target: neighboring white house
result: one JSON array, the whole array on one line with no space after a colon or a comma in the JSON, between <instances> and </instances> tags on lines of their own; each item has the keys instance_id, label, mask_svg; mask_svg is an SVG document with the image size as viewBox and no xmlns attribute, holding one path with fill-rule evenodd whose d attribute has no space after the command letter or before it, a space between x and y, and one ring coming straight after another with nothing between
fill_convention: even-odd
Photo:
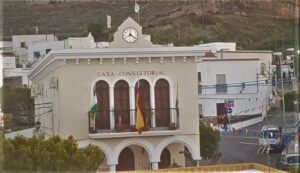
<instances>
[{"instance_id":1,"label":"neighboring white house","mask_svg":"<svg viewBox=\"0 0 300 173\"><path fill-rule=\"evenodd\" d=\"M31 45L38 43L48 42L52 42L56 40L56 37L52 34L47 35L47 34L45 35L16 35L12 36L13 49L13 53L16 57L17 58L16 60L18 64L22 65L26 65L28 62L28 47Z\"/></svg>"},{"instance_id":2,"label":"neighboring white house","mask_svg":"<svg viewBox=\"0 0 300 173\"><path fill-rule=\"evenodd\" d=\"M33 63L38 60L38 59L43 57L49 52L52 50L60 50L65 48L65 42L63 41L54 41L52 42L43 42L34 44L29 46L28 49L28 61L29 63Z\"/></svg>"},{"instance_id":3,"label":"neighboring white house","mask_svg":"<svg viewBox=\"0 0 300 173\"><path fill-rule=\"evenodd\" d=\"M65 44L65 49L78 49L91 48L95 48L96 46L95 41L94 43L94 39L91 33L89 33L87 37L74 37L66 38L68 39L64 40Z\"/></svg>"},{"instance_id":4,"label":"neighboring white house","mask_svg":"<svg viewBox=\"0 0 300 173\"><path fill-rule=\"evenodd\" d=\"M198 76L198 103L199 117L217 117L221 115L236 115L240 116L247 115L260 115L265 116L269 107L270 100L272 98L272 80L273 68L271 64L272 62L272 51L244 50L236 50L235 43L215 43L211 43L199 45L201 47L205 47L213 52L216 58L203 58L203 60L197 64Z\"/></svg>"},{"instance_id":5,"label":"neighboring white house","mask_svg":"<svg viewBox=\"0 0 300 173\"><path fill-rule=\"evenodd\" d=\"M236 43L232 42L213 42L211 43L201 44L197 46L204 48L205 48L215 54L216 53L219 51L236 51Z\"/></svg>"}]
</instances>

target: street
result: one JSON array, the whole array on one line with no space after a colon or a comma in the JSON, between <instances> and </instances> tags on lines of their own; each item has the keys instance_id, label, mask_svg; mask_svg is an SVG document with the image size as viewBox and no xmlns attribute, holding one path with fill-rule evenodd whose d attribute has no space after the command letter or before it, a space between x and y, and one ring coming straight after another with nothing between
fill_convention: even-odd
<instances>
[{"instance_id":1,"label":"street","mask_svg":"<svg viewBox=\"0 0 300 173\"><path fill-rule=\"evenodd\" d=\"M268 122L266 119L260 123L256 124L234 132L226 133L221 133L221 139L220 143L219 150L222 154L222 155L217 164L222 164L245 163L251 163L249 162L264 164L262 165L269 165L274 168L276 167L276 163L280 156L280 152L273 152L271 151L269 155L269 159L267 154L261 155L257 154L258 144L258 139L257 135L263 125L267 125L269 121L270 125L277 125L283 127L283 119L282 112L280 108L274 108L268 116ZM297 120L297 117L288 112L286 115L286 129L292 128ZM248 132L246 135L246 128ZM269 160L269 164L268 164L268 160Z\"/></svg>"}]
</instances>

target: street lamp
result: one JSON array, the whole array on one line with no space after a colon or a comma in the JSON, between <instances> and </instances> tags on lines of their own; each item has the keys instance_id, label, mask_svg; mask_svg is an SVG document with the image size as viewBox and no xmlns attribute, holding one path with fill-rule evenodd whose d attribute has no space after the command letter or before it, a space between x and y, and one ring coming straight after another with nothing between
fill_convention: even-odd
<instances>
[{"instance_id":1,"label":"street lamp","mask_svg":"<svg viewBox=\"0 0 300 173\"><path fill-rule=\"evenodd\" d=\"M287 52L291 52L294 54L292 55L293 61L293 72L294 82L293 80L294 83L294 87L296 91L297 89L297 81L296 72L295 59L296 57L295 52L296 52L294 48L289 48L285 50L289 51ZM297 54L299 51L298 49Z\"/></svg>"},{"instance_id":2,"label":"street lamp","mask_svg":"<svg viewBox=\"0 0 300 173\"><path fill-rule=\"evenodd\" d=\"M285 125L286 120L285 115L285 102L284 93L283 80L282 65L282 52L274 52L273 54L279 57L280 70L281 86L282 101L283 105L282 104L283 111L282 109L283 113L283 131L285 134L286 130Z\"/></svg>"}]
</instances>

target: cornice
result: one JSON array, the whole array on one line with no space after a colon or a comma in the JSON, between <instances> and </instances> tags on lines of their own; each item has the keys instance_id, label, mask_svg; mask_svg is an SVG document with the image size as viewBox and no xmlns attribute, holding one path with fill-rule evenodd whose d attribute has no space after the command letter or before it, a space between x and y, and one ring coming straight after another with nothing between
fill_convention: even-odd
<instances>
[{"instance_id":1,"label":"cornice","mask_svg":"<svg viewBox=\"0 0 300 173\"><path fill-rule=\"evenodd\" d=\"M95 59L104 58L102 59L109 58L124 58L128 59L133 58L138 58L161 57L199 57L203 56L208 51L200 47L152 47L150 48L116 48L82 49L74 49L54 50L50 51L46 56L37 63L29 73L28 76L31 81L38 74L39 74L45 70L51 68L52 70L57 67L49 67L51 66L59 64L53 62L58 61L62 64L68 60L73 59Z\"/></svg>"}]
</instances>

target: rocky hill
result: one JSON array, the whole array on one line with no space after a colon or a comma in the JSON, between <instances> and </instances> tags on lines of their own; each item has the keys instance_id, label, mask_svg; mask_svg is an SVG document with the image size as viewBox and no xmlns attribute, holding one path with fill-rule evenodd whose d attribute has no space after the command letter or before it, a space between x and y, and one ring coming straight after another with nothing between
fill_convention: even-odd
<instances>
[{"instance_id":1,"label":"rocky hill","mask_svg":"<svg viewBox=\"0 0 300 173\"><path fill-rule=\"evenodd\" d=\"M146 1L138 1L141 8L140 13L140 23L145 34L151 34L154 43L164 44L172 42L176 45L190 45L215 41L233 41L237 43L239 49L263 49L278 50L295 45L295 31L299 29L299 23L295 19L295 9L299 10L299 6L288 1L284 2L267 0L261 1L255 0L251 1L247 0L239 1L235 0L215 1L210 0L204 1L199 0L187 1L178 0L176 1L168 1L148 0ZM137 19L133 9L134 5L134 1L112 0L100 0L102 1L35 4L28 4L20 2L10 2L5 1L3 5L3 31L4 39L9 39L10 35L23 34L35 34L37 25L40 34L53 33L62 39L66 37L87 35L90 24L98 24L100 30L107 36L101 39L112 40L112 34L120 23L129 16ZM106 26L106 15L112 16L112 28L107 30Z\"/></svg>"}]
</instances>

